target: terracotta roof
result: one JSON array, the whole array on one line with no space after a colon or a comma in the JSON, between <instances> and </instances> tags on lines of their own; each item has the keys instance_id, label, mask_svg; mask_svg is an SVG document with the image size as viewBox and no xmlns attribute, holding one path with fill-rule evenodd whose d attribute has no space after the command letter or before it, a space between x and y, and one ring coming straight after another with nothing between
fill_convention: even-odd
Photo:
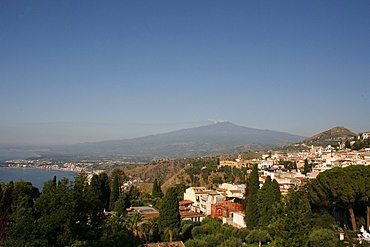
<instances>
[{"instance_id":1,"label":"terracotta roof","mask_svg":"<svg viewBox=\"0 0 370 247\"><path fill-rule=\"evenodd\" d=\"M188 211L182 211L180 212L180 216L181 218L196 217L204 217L204 214L198 212Z\"/></svg>"},{"instance_id":2,"label":"terracotta roof","mask_svg":"<svg viewBox=\"0 0 370 247\"><path fill-rule=\"evenodd\" d=\"M182 200L184 201L180 201L179 204L180 205L182 205L193 204L194 202L190 200Z\"/></svg>"}]
</instances>

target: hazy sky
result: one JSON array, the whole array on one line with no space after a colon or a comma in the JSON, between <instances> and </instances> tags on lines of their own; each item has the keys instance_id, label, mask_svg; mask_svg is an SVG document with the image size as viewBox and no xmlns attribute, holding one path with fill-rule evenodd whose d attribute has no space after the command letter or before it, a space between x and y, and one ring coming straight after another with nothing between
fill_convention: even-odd
<instances>
[{"instance_id":1,"label":"hazy sky","mask_svg":"<svg viewBox=\"0 0 370 247\"><path fill-rule=\"evenodd\" d=\"M0 1L0 144L55 144L131 138L209 124L214 120L226 120L242 126L282 131L305 136L310 136L336 126L344 126L357 133L370 130L370 1L236 1L198 0L192 1L29 1Z\"/></svg>"}]
</instances>

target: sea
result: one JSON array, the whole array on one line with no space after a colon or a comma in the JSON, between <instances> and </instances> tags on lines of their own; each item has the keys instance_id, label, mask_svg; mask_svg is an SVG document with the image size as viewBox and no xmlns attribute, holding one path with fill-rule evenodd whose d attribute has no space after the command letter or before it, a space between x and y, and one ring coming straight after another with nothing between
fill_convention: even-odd
<instances>
[{"instance_id":1,"label":"sea","mask_svg":"<svg viewBox=\"0 0 370 247\"><path fill-rule=\"evenodd\" d=\"M56 176L58 181L64 177L68 178L70 181L74 181L74 179L79 173L68 171L55 170L45 169L23 168L16 168L0 167L0 183L8 183L11 181L15 182L21 180L30 182L41 191L43 187L44 182L49 180ZM26 158L38 157L38 155L34 153L26 152L16 152L0 151L0 163L8 160L27 159Z\"/></svg>"}]
</instances>

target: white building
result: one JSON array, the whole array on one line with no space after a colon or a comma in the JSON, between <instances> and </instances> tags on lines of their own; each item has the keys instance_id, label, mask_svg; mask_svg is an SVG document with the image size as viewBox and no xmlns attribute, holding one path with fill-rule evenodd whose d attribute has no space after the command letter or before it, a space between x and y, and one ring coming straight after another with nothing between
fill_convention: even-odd
<instances>
[{"instance_id":1,"label":"white building","mask_svg":"<svg viewBox=\"0 0 370 247\"><path fill-rule=\"evenodd\" d=\"M245 191L246 187L246 185L244 184L236 184L224 183L220 185L219 184L219 188L227 190L238 190Z\"/></svg>"},{"instance_id":2,"label":"white building","mask_svg":"<svg viewBox=\"0 0 370 247\"><path fill-rule=\"evenodd\" d=\"M184 196L184 200L190 200L194 202L191 208L192 211L197 212L205 213L209 212L210 215L211 206L209 206L213 203L218 202L222 199L216 196L220 196L217 191L212 190L208 190L204 187L190 187L185 190Z\"/></svg>"},{"instance_id":3,"label":"white building","mask_svg":"<svg viewBox=\"0 0 370 247\"><path fill-rule=\"evenodd\" d=\"M233 215L233 226L239 228L246 228L245 215L243 212L234 212Z\"/></svg>"},{"instance_id":4,"label":"white building","mask_svg":"<svg viewBox=\"0 0 370 247\"><path fill-rule=\"evenodd\" d=\"M258 168L259 170L263 169L270 168L274 165L272 160L263 160L258 164Z\"/></svg>"}]
</instances>

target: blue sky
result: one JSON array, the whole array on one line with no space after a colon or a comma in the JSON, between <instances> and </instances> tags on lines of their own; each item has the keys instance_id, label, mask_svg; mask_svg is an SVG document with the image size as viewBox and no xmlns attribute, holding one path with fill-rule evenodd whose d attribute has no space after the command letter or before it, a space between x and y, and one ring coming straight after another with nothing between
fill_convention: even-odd
<instances>
[{"instance_id":1,"label":"blue sky","mask_svg":"<svg viewBox=\"0 0 370 247\"><path fill-rule=\"evenodd\" d=\"M357 133L370 130L370 1L171 1L0 1L0 144L55 144L131 138L209 124L214 120L225 120L242 126L282 131L305 136L310 136L336 126L344 126Z\"/></svg>"}]
</instances>

